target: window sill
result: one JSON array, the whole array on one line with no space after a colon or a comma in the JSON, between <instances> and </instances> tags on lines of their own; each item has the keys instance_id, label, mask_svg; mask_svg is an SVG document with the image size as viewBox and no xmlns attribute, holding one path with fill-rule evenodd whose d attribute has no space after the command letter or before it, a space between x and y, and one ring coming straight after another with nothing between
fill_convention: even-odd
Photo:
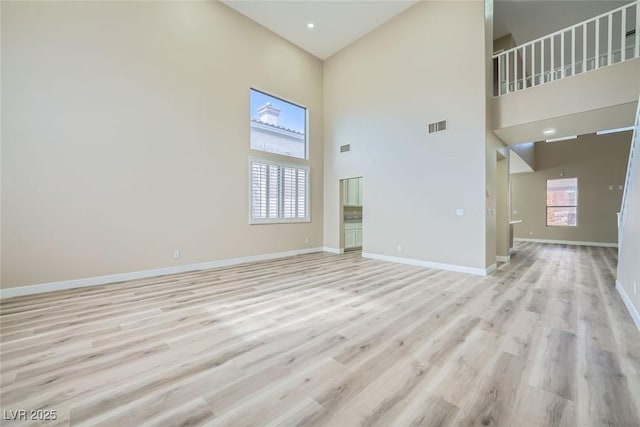
<instances>
[{"instance_id":1,"label":"window sill","mask_svg":"<svg viewBox=\"0 0 640 427\"><path fill-rule=\"evenodd\" d=\"M308 218L302 218L298 219L266 219L262 220L258 219L252 219L249 221L249 225L255 225L276 224L280 224L303 223L310 223L312 219Z\"/></svg>"}]
</instances>

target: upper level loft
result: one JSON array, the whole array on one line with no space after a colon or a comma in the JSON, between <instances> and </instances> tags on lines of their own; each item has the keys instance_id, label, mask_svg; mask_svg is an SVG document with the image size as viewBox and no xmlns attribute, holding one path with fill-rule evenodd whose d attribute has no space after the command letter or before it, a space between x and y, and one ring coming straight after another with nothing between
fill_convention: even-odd
<instances>
[{"instance_id":1,"label":"upper level loft","mask_svg":"<svg viewBox=\"0 0 640 427\"><path fill-rule=\"evenodd\" d=\"M491 129L506 143L510 145L547 139L549 134L559 137L585 134L603 130L630 126L634 121L640 90L640 1L636 0L568 27L515 47L510 35L494 41L495 48L504 47L493 55L494 79L494 95L491 101Z\"/></svg>"},{"instance_id":2,"label":"upper level loft","mask_svg":"<svg viewBox=\"0 0 640 427\"><path fill-rule=\"evenodd\" d=\"M640 9L638 0L623 6L524 44L496 52L493 57L494 63L494 96L499 96L544 84L640 57Z\"/></svg>"}]
</instances>

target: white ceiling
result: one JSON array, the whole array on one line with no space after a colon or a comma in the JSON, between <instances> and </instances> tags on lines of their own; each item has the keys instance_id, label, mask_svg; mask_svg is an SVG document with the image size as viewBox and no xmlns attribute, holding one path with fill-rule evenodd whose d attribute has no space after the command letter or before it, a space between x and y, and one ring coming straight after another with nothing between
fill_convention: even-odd
<instances>
[{"instance_id":1,"label":"white ceiling","mask_svg":"<svg viewBox=\"0 0 640 427\"><path fill-rule=\"evenodd\" d=\"M560 0L548 1L495 0L494 5L494 40L510 33L518 45L535 39L573 25L633 1L607 0Z\"/></svg>"},{"instance_id":2,"label":"white ceiling","mask_svg":"<svg viewBox=\"0 0 640 427\"><path fill-rule=\"evenodd\" d=\"M292 0L285 1L263 0L221 0L222 2L317 57L324 60L414 4L417 0ZM306 27L310 21L316 26L311 30Z\"/></svg>"},{"instance_id":3,"label":"white ceiling","mask_svg":"<svg viewBox=\"0 0 640 427\"><path fill-rule=\"evenodd\" d=\"M426 0L220 0L225 4L319 58L324 60L419 1ZM496 0L494 6L494 39L511 33L517 44L521 44L557 30L577 23L631 1L609 0L546 0ZM310 30L306 27L308 22L313 22L316 27Z\"/></svg>"}]
</instances>

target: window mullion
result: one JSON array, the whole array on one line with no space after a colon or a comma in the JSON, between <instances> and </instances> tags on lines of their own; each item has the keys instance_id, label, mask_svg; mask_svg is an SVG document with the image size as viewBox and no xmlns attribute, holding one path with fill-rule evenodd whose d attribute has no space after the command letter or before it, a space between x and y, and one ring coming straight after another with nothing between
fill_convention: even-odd
<instances>
[{"instance_id":1,"label":"window mullion","mask_svg":"<svg viewBox=\"0 0 640 427\"><path fill-rule=\"evenodd\" d=\"M302 170L298 169L296 170L295 171L295 179L293 184L294 186L295 195L294 204L294 218L298 218L300 213L298 209L299 209L299 204L298 206L299 198L299 187L298 182L299 184L299 178L301 171Z\"/></svg>"},{"instance_id":2,"label":"window mullion","mask_svg":"<svg viewBox=\"0 0 640 427\"><path fill-rule=\"evenodd\" d=\"M285 180L284 167L280 166L278 167L279 173L279 194L278 192L279 211L277 216L280 220L284 218L284 209L285 205L284 201L285 197Z\"/></svg>"},{"instance_id":3,"label":"window mullion","mask_svg":"<svg viewBox=\"0 0 640 427\"><path fill-rule=\"evenodd\" d=\"M266 193L265 202L266 206L265 207L265 219L269 219L270 217L270 207L271 203L270 196L271 192L270 191L270 167L272 166L267 165L265 169L265 180L266 184L265 189Z\"/></svg>"}]
</instances>

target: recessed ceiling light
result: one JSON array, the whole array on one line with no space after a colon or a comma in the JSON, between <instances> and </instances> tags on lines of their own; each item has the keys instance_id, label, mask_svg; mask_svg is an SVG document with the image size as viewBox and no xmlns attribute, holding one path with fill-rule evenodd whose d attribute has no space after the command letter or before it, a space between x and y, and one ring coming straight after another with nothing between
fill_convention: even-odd
<instances>
[{"instance_id":1,"label":"recessed ceiling light","mask_svg":"<svg viewBox=\"0 0 640 427\"><path fill-rule=\"evenodd\" d=\"M546 135L551 135L555 133L556 132L555 129L548 129L543 131L543 133Z\"/></svg>"},{"instance_id":2,"label":"recessed ceiling light","mask_svg":"<svg viewBox=\"0 0 640 427\"><path fill-rule=\"evenodd\" d=\"M620 132L633 130L634 128L634 126L627 126L629 127L625 127L612 129L597 131L596 134L599 135L603 135Z\"/></svg>"},{"instance_id":3,"label":"recessed ceiling light","mask_svg":"<svg viewBox=\"0 0 640 427\"><path fill-rule=\"evenodd\" d=\"M313 29L315 26L315 24L311 22L307 23L307 28L309 29Z\"/></svg>"},{"instance_id":4,"label":"recessed ceiling light","mask_svg":"<svg viewBox=\"0 0 640 427\"><path fill-rule=\"evenodd\" d=\"M577 139L577 135L573 135L571 136L561 137L557 138L549 139L546 140L547 143L551 143L556 142L568 140Z\"/></svg>"}]
</instances>

